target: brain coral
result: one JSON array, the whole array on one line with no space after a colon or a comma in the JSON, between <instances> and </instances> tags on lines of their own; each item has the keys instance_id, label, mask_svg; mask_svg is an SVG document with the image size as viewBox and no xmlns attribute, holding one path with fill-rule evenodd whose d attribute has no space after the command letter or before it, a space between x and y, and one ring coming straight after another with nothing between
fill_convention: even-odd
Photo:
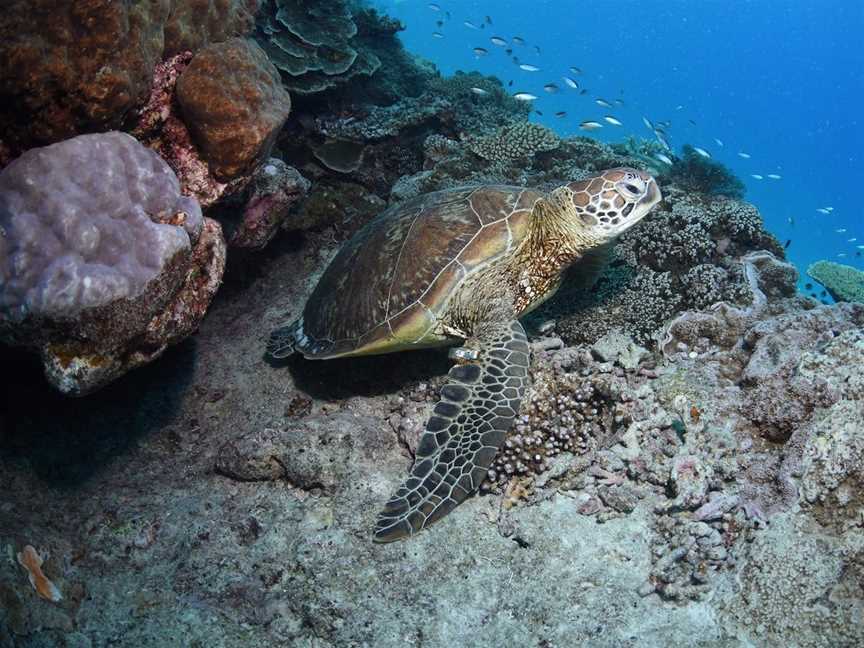
<instances>
[{"instance_id":1,"label":"brain coral","mask_svg":"<svg viewBox=\"0 0 864 648\"><path fill-rule=\"evenodd\" d=\"M41 350L49 378L58 388L70 393L86 393L162 352L169 342L178 341L193 331L220 281L224 262L224 244L218 224L203 218L197 202L180 194L178 179L163 160L128 135L114 132L79 137L25 153L0 173L0 339ZM148 349L136 354L138 344Z\"/></svg>"}]
</instances>

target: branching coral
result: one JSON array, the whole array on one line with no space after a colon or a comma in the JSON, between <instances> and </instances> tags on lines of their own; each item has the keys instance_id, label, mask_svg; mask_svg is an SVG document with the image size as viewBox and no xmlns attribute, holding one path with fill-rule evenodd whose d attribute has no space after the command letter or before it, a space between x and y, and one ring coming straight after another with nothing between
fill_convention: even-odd
<instances>
[{"instance_id":1,"label":"branching coral","mask_svg":"<svg viewBox=\"0 0 864 648\"><path fill-rule=\"evenodd\" d=\"M353 140L360 142L373 141L396 136L402 130L428 122L441 116L441 114L451 109L450 103L444 99L429 95L424 95L417 98L406 98L396 104L385 107L376 106L371 108L366 115L359 117L353 116L318 119L315 125L319 133L328 137Z\"/></svg>"},{"instance_id":2,"label":"branching coral","mask_svg":"<svg viewBox=\"0 0 864 648\"><path fill-rule=\"evenodd\" d=\"M864 302L864 272L853 267L826 261L818 261L808 267L807 274L816 281L823 285L835 301L841 302L846 301Z\"/></svg>"}]
</instances>

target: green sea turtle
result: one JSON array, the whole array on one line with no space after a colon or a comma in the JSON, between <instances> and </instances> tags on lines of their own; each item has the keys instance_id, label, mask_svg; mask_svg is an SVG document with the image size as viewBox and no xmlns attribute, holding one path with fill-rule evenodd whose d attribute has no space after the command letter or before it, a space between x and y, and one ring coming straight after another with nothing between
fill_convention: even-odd
<instances>
[{"instance_id":1,"label":"green sea turtle","mask_svg":"<svg viewBox=\"0 0 864 648\"><path fill-rule=\"evenodd\" d=\"M276 359L298 352L313 360L382 353L465 342L449 354L456 360L417 447L415 461L407 479L386 504L376 523L374 541L389 542L410 536L443 517L478 488L517 414L528 382L529 348L520 318L554 294L560 284L563 271L576 262L585 273L594 273L607 243L642 219L662 197L653 177L633 169L619 168L558 187L548 195L527 188L495 185L444 190L409 199L382 212L344 245L319 280L298 320L271 333L267 352Z\"/></svg>"}]
</instances>

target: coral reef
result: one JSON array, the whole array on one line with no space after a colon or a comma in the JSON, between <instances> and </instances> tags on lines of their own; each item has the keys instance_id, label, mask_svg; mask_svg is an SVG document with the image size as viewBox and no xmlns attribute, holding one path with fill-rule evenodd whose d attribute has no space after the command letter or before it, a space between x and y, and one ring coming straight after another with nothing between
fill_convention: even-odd
<instances>
[{"instance_id":1,"label":"coral reef","mask_svg":"<svg viewBox=\"0 0 864 648\"><path fill-rule=\"evenodd\" d=\"M684 145L682 157L675 159L667 174L668 180L683 188L709 195L719 195L738 200L742 199L746 190L744 184L724 165L697 153L691 145Z\"/></svg>"},{"instance_id":2,"label":"coral reef","mask_svg":"<svg viewBox=\"0 0 864 648\"><path fill-rule=\"evenodd\" d=\"M15 0L4 4L4 19L0 23L0 139L16 153L35 145L56 142L84 132L102 131L120 127L128 116L148 98L154 66L164 57L248 31L257 0L178 0L138 3L109 2L102 0L58 4L52 0Z\"/></svg>"},{"instance_id":3,"label":"coral reef","mask_svg":"<svg viewBox=\"0 0 864 648\"><path fill-rule=\"evenodd\" d=\"M278 134L290 111L290 98L281 85L277 71L254 41L242 38L233 39L208 46L199 51L180 75L176 84L176 96L183 118L191 133L194 141L216 179L222 182L227 182L249 173L268 156Z\"/></svg>"},{"instance_id":4,"label":"coral reef","mask_svg":"<svg viewBox=\"0 0 864 648\"><path fill-rule=\"evenodd\" d=\"M864 272L850 266L827 261L819 261L810 265L807 270L808 276L823 285L834 300L838 302L851 301L864 302Z\"/></svg>"},{"instance_id":5,"label":"coral reef","mask_svg":"<svg viewBox=\"0 0 864 648\"><path fill-rule=\"evenodd\" d=\"M526 122L521 122L507 125L493 134L482 137L471 137L466 143L467 147L475 154L493 163L505 163L532 156L536 153L553 150L559 146L560 140L554 132L543 126Z\"/></svg>"},{"instance_id":6,"label":"coral reef","mask_svg":"<svg viewBox=\"0 0 864 648\"><path fill-rule=\"evenodd\" d=\"M180 116L176 99L176 84L180 75L187 67L192 57L191 53L185 51L157 65L154 72L154 79L150 97L137 114L137 123L131 134L161 156L178 177L183 193L194 197L202 207L209 207L223 197L237 192L247 180L243 177L232 183L224 183L216 179L195 145L188 128Z\"/></svg>"},{"instance_id":7,"label":"coral reef","mask_svg":"<svg viewBox=\"0 0 864 648\"><path fill-rule=\"evenodd\" d=\"M114 133L82 136L24 154L0 173L0 192L2 196L0 252L2 275L0 330L5 341L39 350L48 380L62 392L77 395L94 391L135 367L157 358L167 346L185 338L196 328L220 282L224 266L224 243L218 223L203 218L196 200L181 195L176 177L159 157L126 134Z\"/></svg>"},{"instance_id":8,"label":"coral reef","mask_svg":"<svg viewBox=\"0 0 864 648\"><path fill-rule=\"evenodd\" d=\"M303 94L317 93L334 87L357 75L371 76L381 65L381 60L371 52L354 48L353 40L358 30L348 3L343 0L334 0L325 4L310 0L264 0L258 15L256 36L270 59L281 72L285 86L291 91Z\"/></svg>"}]
</instances>

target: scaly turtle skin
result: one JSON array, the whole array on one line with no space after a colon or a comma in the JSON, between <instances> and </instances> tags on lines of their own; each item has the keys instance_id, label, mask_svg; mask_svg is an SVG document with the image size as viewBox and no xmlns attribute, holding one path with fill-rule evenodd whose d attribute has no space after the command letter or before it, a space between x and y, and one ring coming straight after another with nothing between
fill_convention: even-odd
<instances>
[{"instance_id":1,"label":"scaly turtle skin","mask_svg":"<svg viewBox=\"0 0 864 648\"><path fill-rule=\"evenodd\" d=\"M612 240L644 217L661 198L656 182L648 175L631 168L610 169L592 178L563 185L548 195L522 187L486 186L439 191L408 200L383 212L345 244L321 277L298 320L272 332L267 352L277 359L298 351L308 358L320 359L382 353L465 342L452 356L458 358L420 440L411 474L378 516L374 539L383 543L410 536L444 516L478 488L514 420L527 386L529 353L526 335L518 319L556 293L563 271L576 262L584 273L595 274Z\"/></svg>"}]
</instances>

